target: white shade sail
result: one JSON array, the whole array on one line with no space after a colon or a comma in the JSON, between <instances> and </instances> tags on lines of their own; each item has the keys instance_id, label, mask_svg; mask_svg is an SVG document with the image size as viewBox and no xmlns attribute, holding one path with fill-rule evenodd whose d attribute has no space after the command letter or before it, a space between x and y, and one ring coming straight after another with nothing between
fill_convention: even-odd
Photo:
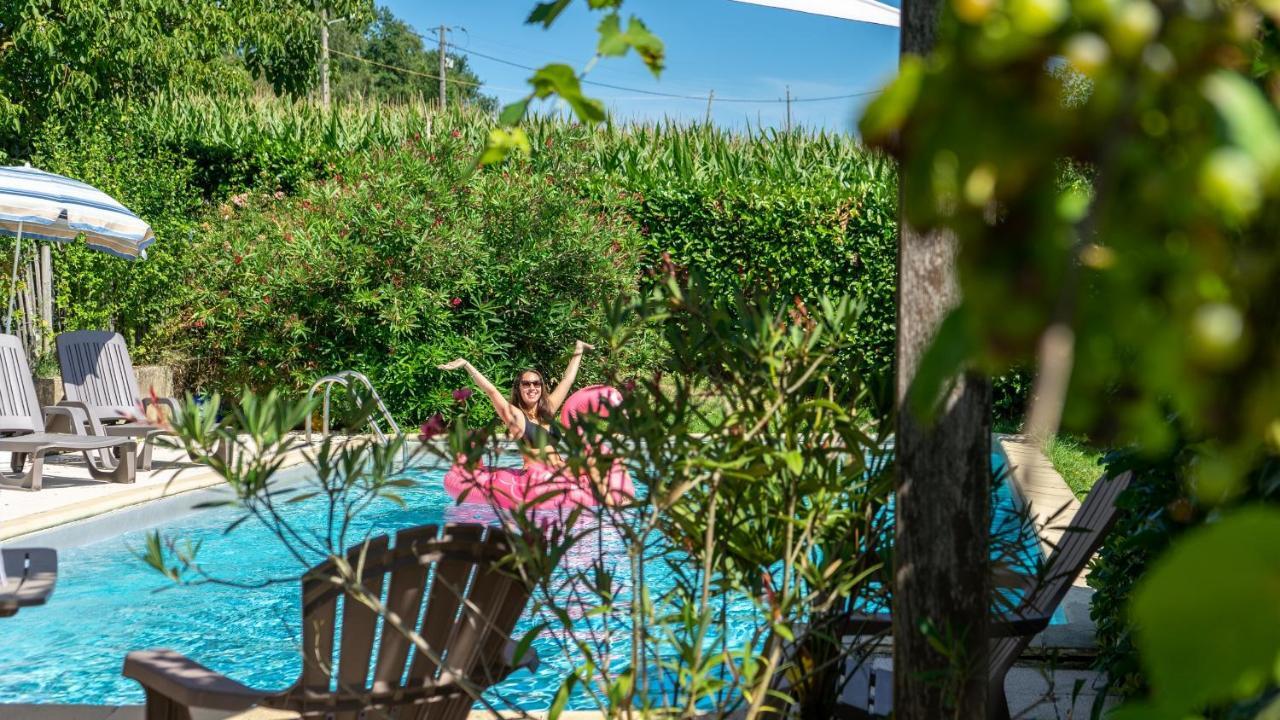
<instances>
[{"instance_id":1,"label":"white shade sail","mask_svg":"<svg viewBox=\"0 0 1280 720\"><path fill-rule=\"evenodd\" d=\"M900 12L898 8L876 0L735 0L737 1L856 21L896 27L900 24Z\"/></svg>"}]
</instances>

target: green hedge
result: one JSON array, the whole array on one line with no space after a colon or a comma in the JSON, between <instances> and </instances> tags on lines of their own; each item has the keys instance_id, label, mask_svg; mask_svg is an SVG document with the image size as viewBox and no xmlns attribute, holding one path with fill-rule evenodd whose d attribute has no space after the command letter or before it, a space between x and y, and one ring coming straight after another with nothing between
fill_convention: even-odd
<instances>
[{"instance_id":1,"label":"green hedge","mask_svg":"<svg viewBox=\"0 0 1280 720\"><path fill-rule=\"evenodd\" d=\"M706 128L634 127L593 130L546 119L528 127L537 149L532 158L477 171L472 164L492 121L462 112L433 113L425 109L348 106L326 116L307 104L199 97L159 100L154 108L105 110L97 121L50 125L36 141L35 164L104 187L153 223L159 239L147 260L131 264L68 245L56 255L60 329L113 325L124 331L140 360L176 363L193 389L230 390L244 384L304 387L318 375L347 367L367 372L398 416L411 421L449 405L448 391L461 381L434 371L434 365L461 353L488 369L500 383L525 364L557 373L574 338L593 334L610 299L645 289L650 271L666 252L678 264L701 267L723 294L766 292L811 302L826 291L854 289L867 305L849 361L886 376L892 359L896 194L891 162L863 151L851 139L822 135L738 135ZM627 358L628 372L647 372L663 360L656 340L642 339Z\"/></svg>"}]
</instances>

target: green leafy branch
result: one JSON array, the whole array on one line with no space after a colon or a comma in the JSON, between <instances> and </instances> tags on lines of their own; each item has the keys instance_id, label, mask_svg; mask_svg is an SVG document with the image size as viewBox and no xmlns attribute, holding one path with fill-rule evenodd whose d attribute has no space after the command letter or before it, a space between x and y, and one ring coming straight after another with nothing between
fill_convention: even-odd
<instances>
[{"instance_id":1,"label":"green leafy branch","mask_svg":"<svg viewBox=\"0 0 1280 720\"><path fill-rule=\"evenodd\" d=\"M526 96L504 107L499 117L500 126L491 130L479 161L481 166L500 163L513 153L526 156L532 151L527 134L516 125L526 116L532 101L557 97L565 102L579 122L592 127L606 121L606 114L603 102L583 94L581 80L602 57L622 57L633 49L656 78L664 70L665 48L660 38L651 32L641 19L633 15L623 24L621 13L622 0L586 0L591 11L608 11L597 27L598 39L596 52L580 74L567 64L551 63L537 69L528 81L531 89ZM526 24L539 24L548 29L570 4L571 0L555 0L538 4L526 20Z\"/></svg>"}]
</instances>

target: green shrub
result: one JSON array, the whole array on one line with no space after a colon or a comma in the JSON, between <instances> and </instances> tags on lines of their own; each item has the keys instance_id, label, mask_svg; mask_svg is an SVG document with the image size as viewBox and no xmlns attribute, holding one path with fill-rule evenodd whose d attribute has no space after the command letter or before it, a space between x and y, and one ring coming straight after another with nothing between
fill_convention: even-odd
<instances>
[{"instance_id":1,"label":"green shrub","mask_svg":"<svg viewBox=\"0 0 1280 720\"><path fill-rule=\"evenodd\" d=\"M306 387L320 374L346 368L364 371L397 414L412 421L449 407L456 380L435 369L436 364L464 355L502 385L525 365L557 373L574 338L592 336L603 319L607 301L634 291L638 235L619 204L584 199L573 174L526 172L517 167L471 173L473 147L446 127L391 151L374 151L351 156L331 179L306 183L295 194L257 193L232 196L191 249L203 261L186 268L192 294L186 310L183 342L190 357L201 358L196 381L210 388L231 389L242 385ZM653 348L635 347L631 362L643 367L653 355ZM584 379L597 374L588 357Z\"/></svg>"},{"instance_id":2,"label":"green shrub","mask_svg":"<svg viewBox=\"0 0 1280 720\"><path fill-rule=\"evenodd\" d=\"M643 201L634 213L645 235L645 263L653 264L666 253L678 265L695 266L708 276L709 285L727 299L737 293L762 294L814 303L819 296L852 290L867 307L858 322L853 352L863 367L885 373L891 366L893 352L896 242L896 224L885 221L893 212L883 204L891 186L861 197L849 187L798 188L779 185L734 186L686 185L678 181L645 190Z\"/></svg>"},{"instance_id":3,"label":"green shrub","mask_svg":"<svg viewBox=\"0 0 1280 720\"><path fill-rule=\"evenodd\" d=\"M1091 607L1099 649L1097 665L1109 678L1109 691L1125 696L1141 695L1146 689L1127 610L1132 590L1151 564L1167 550L1173 541L1189 530L1240 505L1259 502L1280 503L1280 467L1273 459L1256 468L1247 478L1245 492L1228 503L1210 506L1197 502L1192 482L1197 448L1181 438L1167 455L1151 458L1130 450L1112 452L1105 459L1108 474L1117 475L1127 470L1135 472L1134 480L1117 501L1119 512L1118 520L1099 553L1088 577L1088 584L1095 589ZM1236 717L1231 709L1220 709L1208 716L1217 718Z\"/></svg>"},{"instance_id":4,"label":"green shrub","mask_svg":"<svg viewBox=\"0 0 1280 720\"><path fill-rule=\"evenodd\" d=\"M112 195L149 222L160 240L151 246L145 260L127 261L93 250L79 242L54 246L56 327L60 330L115 328L129 341L135 362L174 361L176 353L171 344L173 316L184 303L183 276L192 260L188 240L204 207L200 190L194 181L196 166L190 158L155 145L151 138L137 130L138 116L125 114L66 124L52 120L43 125L35 143L38 149L31 162L38 168L78 178Z\"/></svg>"}]
</instances>

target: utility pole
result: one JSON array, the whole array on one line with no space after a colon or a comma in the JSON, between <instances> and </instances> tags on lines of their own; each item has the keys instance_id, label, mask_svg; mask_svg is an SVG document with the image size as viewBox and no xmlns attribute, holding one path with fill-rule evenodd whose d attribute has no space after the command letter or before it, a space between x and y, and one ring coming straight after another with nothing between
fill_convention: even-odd
<instances>
[{"instance_id":1,"label":"utility pole","mask_svg":"<svg viewBox=\"0 0 1280 720\"><path fill-rule=\"evenodd\" d=\"M714 96L714 89L711 89L709 92L706 110L705 124L710 125L711 123L711 115Z\"/></svg>"},{"instance_id":2,"label":"utility pole","mask_svg":"<svg viewBox=\"0 0 1280 720\"><path fill-rule=\"evenodd\" d=\"M330 107L330 78L329 25L328 12L327 8L321 8L320 15L321 24L320 31L320 52L319 65L321 92L321 102L323 110L328 111Z\"/></svg>"},{"instance_id":3,"label":"utility pole","mask_svg":"<svg viewBox=\"0 0 1280 720\"><path fill-rule=\"evenodd\" d=\"M446 34L447 30L446 26L442 24L439 28L438 72L438 89L440 109L443 110L446 106L446 57L447 47Z\"/></svg>"},{"instance_id":4,"label":"utility pole","mask_svg":"<svg viewBox=\"0 0 1280 720\"><path fill-rule=\"evenodd\" d=\"M792 128L791 103L791 98L789 84L786 88L786 129L789 134Z\"/></svg>"}]
</instances>

